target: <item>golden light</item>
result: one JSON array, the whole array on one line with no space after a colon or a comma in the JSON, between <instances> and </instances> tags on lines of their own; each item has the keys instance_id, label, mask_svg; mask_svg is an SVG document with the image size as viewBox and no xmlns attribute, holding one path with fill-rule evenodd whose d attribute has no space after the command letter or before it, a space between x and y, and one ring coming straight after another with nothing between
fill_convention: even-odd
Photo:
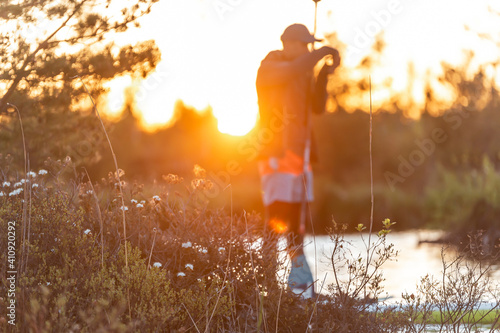
<instances>
[{"instance_id":1,"label":"golden light","mask_svg":"<svg viewBox=\"0 0 500 333\"><path fill-rule=\"evenodd\" d=\"M218 128L221 133L229 134L235 136L241 136L246 134L252 130L256 123L256 116L255 108L247 107L240 105L235 105L232 107L227 107L226 109L220 108L213 109L219 111L216 116L218 120ZM241 114L234 113L235 110L244 110Z\"/></svg>"},{"instance_id":2,"label":"golden light","mask_svg":"<svg viewBox=\"0 0 500 333\"><path fill-rule=\"evenodd\" d=\"M279 219L275 218L274 218L269 221L270 226L275 232L280 234L285 233L288 229L288 228L287 224L283 221Z\"/></svg>"},{"instance_id":3,"label":"golden light","mask_svg":"<svg viewBox=\"0 0 500 333\"><path fill-rule=\"evenodd\" d=\"M229 94L219 94L215 95L211 104L214 115L218 120L218 128L220 132L236 136L241 136L246 134L255 126L257 118L257 111L256 94L250 91L239 94L228 89ZM249 85L242 85L239 87L244 87Z\"/></svg>"},{"instance_id":4,"label":"golden light","mask_svg":"<svg viewBox=\"0 0 500 333\"><path fill-rule=\"evenodd\" d=\"M156 71L146 79L135 85L131 91L134 95L133 100L135 104L133 110L138 111L136 115L139 119L141 126L148 131L153 131L160 128L171 125L174 121L173 117L174 113L175 105L178 99L177 92L170 87L166 86L164 82L155 80L155 74L160 73Z\"/></svg>"},{"instance_id":5,"label":"golden light","mask_svg":"<svg viewBox=\"0 0 500 333\"><path fill-rule=\"evenodd\" d=\"M221 132L233 135L244 135L254 127L258 116L255 76L260 62L269 51L282 48L279 37L286 26L300 21L312 29L314 17L314 3L309 0L294 2L279 0L271 3L267 0L233 1L180 0L157 2L150 14L141 20L141 28L130 30L114 42L123 45L146 39L154 39L163 54L158 69L142 82L134 83L136 107L142 126L149 130L168 126L175 122L173 110L178 100L199 110L211 106ZM388 78L394 79L391 87L384 90L374 89L373 99L375 108L382 107L385 102L399 96L398 105L404 108L407 115L417 117L425 105L426 73L440 74L442 60L457 65L461 63L461 50L473 46L479 60L491 60L497 49L492 46L485 48L484 43L464 28L465 23L478 31L491 29L487 6L493 6L493 0L479 0L472 6L465 0L445 0L430 11L427 5L394 0L400 7L388 17L381 14L390 9L387 0L372 1L361 9L348 0L319 2L318 37L322 37L323 33L335 31L339 39L354 51L343 54L343 64L353 80L360 79L352 68L369 52L376 36L365 36L366 45L358 45L359 36L378 24L387 47L381 56L385 61L377 65L372 75L374 82L382 82ZM364 95L354 94L345 100L348 108L366 110L367 100ZM111 91L109 98L119 104L120 91L126 79L110 82ZM445 88L436 86L435 96L440 100L455 98ZM415 78L408 78L408 62L415 63ZM458 13L468 13L473 7L474 15L454 15ZM490 70L491 76L500 76L496 71Z\"/></svg>"},{"instance_id":6,"label":"golden light","mask_svg":"<svg viewBox=\"0 0 500 333\"><path fill-rule=\"evenodd\" d=\"M132 79L128 76L119 76L110 81L103 84L103 87L109 90L105 98L106 108L106 112L107 116L113 119L118 119L122 114L125 106L126 98L126 89L132 85Z\"/></svg>"},{"instance_id":7,"label":"golden light","mask_svg":"<svg viewBox=\"0 0 500 333\"><path fill-rule=\"evenodd\" d=\"M217 119L219 132L237 136L245 135L255 126L258 113L255 79L259 64L268 52L281 47L280 36L284 27L296 21L304 21L305 17L312 18L313 6L305 1L303 5L308 11L286 6L282 12L285 16L276 17L272 11L265 12L249 3L231 4L223 8L215 6L216 2L208 2L200 0L186 0L182 1L159 2L155 5L151 14L141 21L142 28L129 30L125 39L116 38L115 42L121 46L147 37L154 38L162 53L162 59L156 71L145 80L154 82L136 87L135 104L142 127L148 130L169 126L175 122L173 109L177 100L198 110L205 110L209 105Z\"/></svg>"}]
</instances>

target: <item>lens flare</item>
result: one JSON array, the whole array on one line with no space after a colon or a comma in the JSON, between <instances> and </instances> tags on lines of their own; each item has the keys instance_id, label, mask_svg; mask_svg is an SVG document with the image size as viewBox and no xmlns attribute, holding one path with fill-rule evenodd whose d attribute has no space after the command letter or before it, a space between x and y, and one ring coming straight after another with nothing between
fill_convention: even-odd
<instances>
[{"instance_id":1,"label":"lens flare","mask_svg":"<svg viewBox=\"0 0 500 333\"><path fill-rule=\"evenodd\" d=\"M288 227L286 223L282 220L275 218L274 218L269 221L270 226L275 232L280 234L285 233L288 229Z\"/></svg>"}]
</instances>

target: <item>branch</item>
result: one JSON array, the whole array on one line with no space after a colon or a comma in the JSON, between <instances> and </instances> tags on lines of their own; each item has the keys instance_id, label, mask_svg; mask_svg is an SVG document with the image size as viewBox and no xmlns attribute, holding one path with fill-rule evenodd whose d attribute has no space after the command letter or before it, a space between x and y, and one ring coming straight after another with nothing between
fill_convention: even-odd
<instances>
[{"instance_id":1,"label":"branch","mask_svg":"<svg viewBox=\"0 0 500 333\"><path fill-rule=\"evenodd\" d=\"M146 9L142 10L139 14L135 14L130 18L126 18L124 22L120 23L116 23L107 27L103 28L102 26L98 27L95 31L88 35L78 36L62 40L58 40L50 42L50 45L54 44L63 43L77 43L78 40L90 38L98 38L104 36L104 34L108 33L114 30L118 30L120 28L126 27L130 23L135 21L151 12L152 5L149 5ZM100 32L99 29L103 29Z\"/></svg>"},{"instance_id":2,"label":"branch","mask_svg":"<svg viewBox=\"0 0 500 333\"><path fill-rule=\"evenodd\" d=\"M17 72L15 77L4 96L0 100L0 111L7 105L7 101L13 93L17 87L20 81L25 77L26 73L25 74L26 67L34 61L35 57L39 51L48 47L49 42L60 30L66 26L70 19L74 17L84 4L88 0L84 0L76 6L74 10L62 24L51 34L42 42L38 46L28 57L26 57L21 67Z\"/></svg>"}]
</instances>

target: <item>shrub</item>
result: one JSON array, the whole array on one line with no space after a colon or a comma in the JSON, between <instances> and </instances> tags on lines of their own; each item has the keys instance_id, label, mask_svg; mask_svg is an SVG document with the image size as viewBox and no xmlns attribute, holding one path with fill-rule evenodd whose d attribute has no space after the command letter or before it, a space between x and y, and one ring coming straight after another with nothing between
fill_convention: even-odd
<instances>
[{"instance_id":1,"label":"shrub","mask_svg":"<svg viewBox=\"0 0 500 333\"><path fill-rule=\"evenodd\" d=\"M408 328L408 318L414 318L408 307L385 306L378 298L383 289L383 279L380 269L386 261L394 259L397 253L386 238L393 223L384 219L381 230L367 243L366 256L352 256L350 245L344 238L347 227L339 225L330 233L334 248L331 258L336 283L329 287L329 293L316 299L305 300L288 289L281 273L287 271L289 263L283 249L276 246L279 241L278 235L265 233L260 216L256 213L230 214L221 209L209 209L205 193L212 186L199 169L194 181L189 183L176 176L167 175L162 183L146 186L124 181L123 172L94 183L67 175L76 173L70 161L47 161L47 172L30 173L23 181L12 169L0 173L0 232L7 234L9 222L16 221L16 326L12 327L6 317L0 318L0 327L14 331L149 332L167 331L172 332L198 331L211 332L271 331L288 332L395 332ZM0 238L0 261L7 263L7 237ZM127 241L123 239L122 213L126 216ZM0 292L5 295L10 285L4 280ZM10 298L0 298L0 306L6 308ZM123 193L117 190L118 181L122 181ZM1 265L1 272L6 276L7 266ZM362 225L357 225L359 233L366 228ZM435 292L427 287L428 296Z\"/></svg>"},{"instance_id":2,"label":"shrub","mask_svg":"<svg viewBox=\"0 0 500 333\"><path fill-rule=\"evenodd\" d=\"M440 181L434 186L429 188L426 194L426 211L429 224L434 227L450 231L449 235L446 240L458 244L468 244L467 234L481 230L484 231L483 242L488 245L487 251L492 252L500 239L500 225L497 218L500 211L500 175L489 158L484 156L481 169L461 173L449 171L443 168L440 169L439 177Z\"/></svg>"},{"instance_id":3,"label":"shrub","mask_svg":"<svg viewBox=\"0 0 500 333\"><path fill-rule=\"evenodd\" d=\"M16 330L21 331L142 331L147 332L184 330L235 331L275 326L293 331L299 327L305 330L313 306L296 307L299 297L283 288L275 273L287 263L275 259L280 256L278 250L270 246L256 247L262 236L260 217L254 213L231 216L221 210L209 210L203 193L211 184L202 178L186 186L177 178L167 177L165 184L147 189L136 184L123 183L125 206L121 205L121 198L117 188L117 176L112 174L98 183L68 180L67 173L73 171L70 162L47 161L48 174L18 179L17 173L5 172L0 180L3 185L0 200L0 227L5 233L9 221L17 221L16 236L18 275L16 296L17 306ZM121 218L123 208L126 215L128 257L125 256ZM6 251L2 251L0 261L7 262ZM6 238L0 240L2 250L6 249ZM269 234L265 244L276 242ZM7 285L2 284L2 293L6 295ZM2 299L2 306L6 306L7 299ZM3 321L3 328L11 327ZM279 312L281 320L275 320ZM6 267L2 266L5 277Z\"/></svg>"}]
</instances>

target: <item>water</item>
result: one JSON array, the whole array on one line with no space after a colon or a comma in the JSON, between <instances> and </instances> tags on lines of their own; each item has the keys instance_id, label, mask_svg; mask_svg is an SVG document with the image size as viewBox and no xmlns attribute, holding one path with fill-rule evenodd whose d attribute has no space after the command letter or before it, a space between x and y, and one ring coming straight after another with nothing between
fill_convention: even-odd
<instances>
[{"instance_id":1,"label":"water","mask_svg":"<svg viewBox=\"0 0 500 333\"><path fill-rule=\"evenodd\" d=\"M444 233L438 231L415 230L404 232L393 232L387 235L387 243L392 243L399 253L395 261L387 261L381 269L385 281L383 282L384 292L379 298L384 300L384 304L390 305L402 300L402 293L415 293L417 285L424 276L428 275L438 280L442 279L443 264L441 254L443 245L438 243L419 243L423 241L431 241L439 239ZM328 293L326 286L335 282L330 259L333 248L333 244L328 236L317 236L315 240L316 246L316 257L314 251L314 240L312 236L307 236L304 241L305 246L304 251L312 271L317 280L316 291L319 291L323 280L326 276L323 293ZM359 253L364 257L366 253L366 247L361 237L367 242L368 234L361 234L346 235L345 239L353 245L349 247L356 257ZM442 328L438 325L427 325L426 332L441 332ZM495 282L500 281L500 265L490 278ZM479 326L475 328L477 332L491 332L490 326ZM446 250L445 256L449 261L454 255L452 250ZM491 309L492 305L487 303L480 306L481 309ZM279 274L286 282L286 272L282 270ZM377 240L377 235L372 235L372 242ZM470 332L464 327L459 332ZM280 247L284 247L283 241Z\"/></svg>"},{"instance_id":2,"label":"water","mask_svg":"<svg viewBox=\"0 0 500 333\"><path fill-rule=\"evenodd\" d=\"M441 278L443 267L441 256L442 244L418 243L423 240L437 240L443 233L438 231L408 231L406 232L394 232L387 235L387 242L394 244L395 248L399 253L395 261L387 261L381 269L385 281L383 282L384 292L380 297L387 298L389 302L395 302L402 299L402 292L414 293L421 278L427 275L432 276L437 279ZM312 236L307 236L304 242L306 245L304 250L313 273L318 281L315 289L319 291L326 274L325 286L322 292L327 293L326 286L335 282L330 259L333 247L333 243L328 236L316 236L316 258L314 254L314 240ZM351 249L355 257L358 253L365 256L366 248L359 233L345 236L352 245ZM368 234L362 234L366 243L368 239ZM372 243L377 239L377 235L372 235ZM494 277L500 279L500 269ZM446 253L451 257L454 253ZM317 261L317 272L315 267Z\"/></svg>"}]
</instances>

